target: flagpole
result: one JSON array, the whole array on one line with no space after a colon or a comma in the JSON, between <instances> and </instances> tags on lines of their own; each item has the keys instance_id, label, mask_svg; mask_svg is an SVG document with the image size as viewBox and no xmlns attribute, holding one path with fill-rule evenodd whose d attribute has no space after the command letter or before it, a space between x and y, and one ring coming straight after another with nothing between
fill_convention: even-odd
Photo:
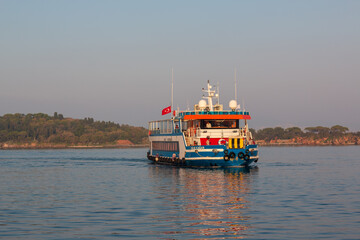
<instances>
[{"instance_id":1,"label":"flagpole","mask_svg":"<svg viewBox=\"0 0 360 240\"><path fill-rule=\"evenodd\" d=\"M217 82L217 90L218 98L217 96L218 100L217 98L217 104L220 105L219 96L219 82Z\"/></svg>"},{"instance_id":2,"label":"flagpole","mask_svg":"<svg viewBox=\"0 0 360 240\"><path fill-rule=\"evenodd\" d=\"M172 75L171 90L171 111L173 111L173 66L172 68Z\"/></svg>"},{"instance_id":3,"label":"flagpole","mask_svg":"<svg viewBox=\"0 0 360 240\"><path fill-rule=\"evenodd\" d=\"M235 101L237 101L237 89L236 74L236 68L234 68L234 77L235 91Z\"/></svg>"}]
</instances>

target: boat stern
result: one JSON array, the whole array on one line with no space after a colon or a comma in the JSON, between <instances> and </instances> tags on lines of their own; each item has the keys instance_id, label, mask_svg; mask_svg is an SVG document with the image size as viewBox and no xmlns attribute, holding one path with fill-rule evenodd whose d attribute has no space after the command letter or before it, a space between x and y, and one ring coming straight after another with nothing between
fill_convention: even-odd
<instances>
[{"instance_id":1,"label":"boat stern","mask_svg":"<svg viewBox=\"0 0 360 240\"><path fill-rule=\"evenodd\" d=\"M257 162L259 157L258 152L258 147L255 143L254 145L248 145L242 148L231 148L227 145L204 146L200 146L192 147L186 150L185 158L186 166L192 166L215 167L231 167L248 166L254 162Z\"/></svg>"}]
</instances>

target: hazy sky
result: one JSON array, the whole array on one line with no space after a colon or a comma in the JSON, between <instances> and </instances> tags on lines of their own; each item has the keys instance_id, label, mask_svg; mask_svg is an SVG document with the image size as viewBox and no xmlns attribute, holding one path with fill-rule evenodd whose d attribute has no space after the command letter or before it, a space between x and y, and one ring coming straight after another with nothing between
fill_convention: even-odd
<instances>
[{"instance_id":1,"label":"hazy sky","mask_svg":"<svg viewBox=\"0 0 360 240\"><path fill-rule=\"evenodd\" d=\"M52 115L55 111L67 117L83 118L92 116L96 120L111 121L146 127L148 121L162 119L161 110L170 104L171 67L174 66L174 106L183 109L198 102L202 95L201 88L206 86L208 78L213 84L220 83L220 101L228 108L228 103L234 96L234 67L237 71L239 103L244 99L246 108L252 115L251 127L258 129L263 127L318 126L344 125L355 131L360 131L360 1L319 1L207 1L92 1L88 0L66 1L28 1L0 0L0 115L8 113L31 113L44 112Z\"/></svg>"}]
</instances>

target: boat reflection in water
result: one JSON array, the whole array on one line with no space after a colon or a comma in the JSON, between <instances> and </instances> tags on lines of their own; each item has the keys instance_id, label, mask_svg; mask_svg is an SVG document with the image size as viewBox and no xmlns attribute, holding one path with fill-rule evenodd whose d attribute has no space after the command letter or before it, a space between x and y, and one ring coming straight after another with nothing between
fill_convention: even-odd
<instances>
[{"instance_id":1,"label":"boat reflection in water","mask_svg":"<svg viewBox=\"0 0 360 240\"><path fill-rule=\"evenodd\" d=\"M200 239L205 237L216 238L243 238L251 234L251 225L248 223L250 218L246 213L250 206L249 195L251 192L251 184L258 171L258 167L250 168L204 169L177 168L154 165L150 168L150 178L155 182L153 191L161 201L159 208L159 215L153 216L155 230L151 233L165 238Z\"/></svg>"}]
</instances>

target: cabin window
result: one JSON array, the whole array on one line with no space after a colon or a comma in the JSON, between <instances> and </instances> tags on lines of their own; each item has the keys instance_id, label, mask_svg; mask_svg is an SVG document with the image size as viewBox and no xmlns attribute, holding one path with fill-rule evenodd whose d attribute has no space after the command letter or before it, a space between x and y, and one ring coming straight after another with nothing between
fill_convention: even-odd
<instances>
[{"instance_id":1,"label":"cabin window","mask_svg":"<svg viewBox=\"0 0 360 240\"><path fill-rule=\"evenodd\" d=\"M188 129L188 122L186 121L182 121L181 123L182 125L182 129L183 131Z\"/></svg>"},{"instance_id":2,"label":"cabin window","mask_svg":"<svg viewBox=\"0 0 360 240\"><path fill-rule=\"evenodd\" d=\"M239 120L235 119L236 120L201 120L201 128L204 129L238 129L239 127Z\"/></svg>"},{"instance_id":3,"label":"cabin window","mask_svg":"<svg viewBox=\"0 0 360 240\"><path fill-rule=\"evenodd\" d=\"M181 131L181 125L180 121L174 121L174 132L176 133L180 133Z\"/></svg>"},{"instance_id":4,"label":"cabin window","mask_svg":"<svg viewBox=\"0 0 360 240\"><path fill-rule=\"evenodd\" d=\"M153 141L152 144L152 150L159 151L163 151L178 152L179 150L179 143L174 141Z\"/></svg>"}]
</instances>

